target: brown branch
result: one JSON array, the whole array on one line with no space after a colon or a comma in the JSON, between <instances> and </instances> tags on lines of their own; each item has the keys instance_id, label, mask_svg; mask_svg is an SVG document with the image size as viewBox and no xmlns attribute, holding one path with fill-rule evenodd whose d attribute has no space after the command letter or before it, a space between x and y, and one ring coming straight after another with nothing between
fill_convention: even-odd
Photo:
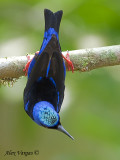
<instances>
[{"instance_id":1,"label":"brown branch","mask_svg":"<svg viewBox=\"0 0 120 160\"><path fill-rule=\"evenodd\" d=\"M97 48L85 49L69 51L70 58L74 65L75 71L79 70L79 71L83 72L92 70L98 68L108 66L120 65L120 45L115 45L117 46L110 46ZM23 69L25 66L27 62L27 57L25 56L19 56L21 57L16 57L0 58L0 79L9 79L18 78L25 75L23 71ZM66 52L62 52L64 56L66 55L67 51ZM31 59L33 56L34 55L31 55Z\"/></svg>"}]
</instances>

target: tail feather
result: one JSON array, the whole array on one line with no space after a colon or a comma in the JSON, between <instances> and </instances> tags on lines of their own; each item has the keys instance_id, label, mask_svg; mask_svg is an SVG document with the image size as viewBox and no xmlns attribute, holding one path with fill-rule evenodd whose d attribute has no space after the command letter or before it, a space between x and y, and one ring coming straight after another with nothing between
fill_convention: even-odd
<instances>
[{"instance_id":1,"label":"tail feather","mask_svg":"<svg viewBox=\"0 0 120 160\"><path fill-rule=\"evenodd\" d=\"M54 13L51 11L47 9L44 10L45 22L45 31L46 31L50 28L54 28L57 33L59 33L59 28L62 16L63 12L62 10L58 11L59 12Z\"/></svg>"}]
</instances>

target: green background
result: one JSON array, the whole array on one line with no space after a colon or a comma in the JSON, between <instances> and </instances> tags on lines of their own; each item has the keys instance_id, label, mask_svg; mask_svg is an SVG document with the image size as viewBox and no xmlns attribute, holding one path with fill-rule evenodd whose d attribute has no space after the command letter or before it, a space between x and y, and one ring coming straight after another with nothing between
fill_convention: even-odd
<instances>
[{"instance_id":1,"label":"green background","mask_svg":"<svg viewBox=\"0 0 120 160\"><path fill-rule=\"evenodd\" d=\"M43 128L34 123L27 115L24 110L23 103L23 92L26 82L26 77L21 78L11 87L1 86L0 89L0 160L23 159L56 160L120 160L120 67L108 67L94 70L90 72L84 73L75 72L74 74L67 72L65 98L60 114L61 118L61 122L64 127L75 139L74 142L65 135L57 131ZM48 8L55 12L62 9L64 13L61 23L60 30L60 43L63 51L94 47L100 47L110 45L116 45L120 43L120 0L114 0L53 0L0 0L0 57L26 55L26 53L34 53L39 49L43 39L44 29L44 8ZM4 156L6 151L13 151L34 152L34 150L38 150L40 154L29 156L21 155L17 156L9 155Z\"/></svg>"}]
</instances>

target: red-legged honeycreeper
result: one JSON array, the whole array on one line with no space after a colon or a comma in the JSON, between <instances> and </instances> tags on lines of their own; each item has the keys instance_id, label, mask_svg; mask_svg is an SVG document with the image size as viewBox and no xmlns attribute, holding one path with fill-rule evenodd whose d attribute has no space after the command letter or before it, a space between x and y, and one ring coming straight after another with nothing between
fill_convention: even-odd
<instances>
[{"instance_id":1,"label":"red-legged honeycreeper","mask_svg":"<svg viewBox=\"0 0 120 160\"><path fill-rule=\"evenodd\" d=\"M60 122L60 118L59 114L64 97L65 83L66 70L61 51L58 34L59 34L59 28L63 12L62 10L54 13L51 11L47 9L44 10L45 22L45 29L43 42L40 50L37 55L36 53L30 64L28 69L28 73L27 74L28 78L26 86L24 90L24 107L26 112L32 119L34 121L39 125L44 127L58 130L64 133L70 137L70 138L74 139L62 126Z\"/></svg>"}]
</instances>

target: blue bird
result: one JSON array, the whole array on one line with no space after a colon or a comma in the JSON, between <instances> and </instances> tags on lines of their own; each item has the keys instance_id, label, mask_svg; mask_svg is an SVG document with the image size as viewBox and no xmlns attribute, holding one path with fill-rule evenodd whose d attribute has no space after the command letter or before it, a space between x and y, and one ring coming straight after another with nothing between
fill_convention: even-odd
<instances>
[{"instance_id":1,"label":"blue bird","mask_svg":"<svg viewBox=\"0 0 120 160\"><path fill-rule=\"evenodd\" d=\"M35 55L31 62L29 63L28 72L27 74L28 78L26 86L24 90L24 107L26 112L31 118L34 121L39 125L47 128L59 130L67 135L71 138L74 139L63 127L60 122L60 118L59 114L64 97L65 83L66 70L61 51L58 34L59 34L59 28L63 12L62 10L55 13L47 9L44 10L45 24L45 29L43 42L40 51L37 53Z\"/></svg>"}]
</instances>

